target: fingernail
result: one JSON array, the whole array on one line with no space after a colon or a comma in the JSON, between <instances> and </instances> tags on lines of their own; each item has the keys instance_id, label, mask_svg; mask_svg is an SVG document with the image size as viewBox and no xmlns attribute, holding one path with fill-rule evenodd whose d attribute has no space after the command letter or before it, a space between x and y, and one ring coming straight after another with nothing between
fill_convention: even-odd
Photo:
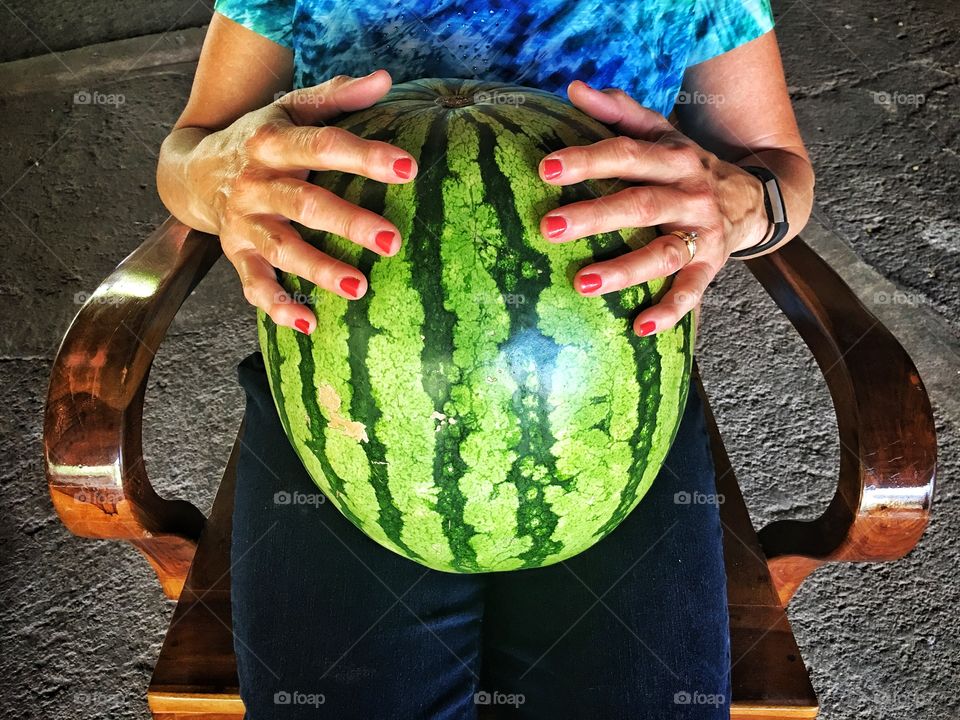
<instances>
[{"instance_id":1,"label":"fingernail","mask_svg":"<svg viewBox=\"0 0 960 720\"><path fill-rule=\"evenodd\" d=\"M648 321L641 324L638 329L638 336L644 336L648 335L654 331L656 327L655 322L651 321Z\"/></svg>"},{"instance_id":2,"label":"fingernail","mask_svg":"<svg viewBox=\"0 0 960 720\"><path fill-rule=\"evenodd\" d=\"M561 175L562 171L562 164L560 160L553 158L544 161L543 170L544 168L544 177L548 179L553 179Z\"/></svg>"},{"instance_id":3,"label":"fingernail","mask_svg":"<svg viewBox=\"0 0 960 720\"><path fill-rule=\"evenodd\" d=\"M310 325L308 321L304 319L298 319L294 322L296 329L305 334L310 334Z\"/></svg>"},{"instance_id":4,"label":"fingernail","mask_svg":"<svg viewBox=\"0 0 960 720\"><path fill-rule=\"evenodd\" d=\"M546 216L546 227L548 237L554 238L559 236L565 232L567 228L567 223L564 217L560 216Z\"/></svg>"},{"instance_id":5,"label":"fingernail","mask_svg":"<svg viewBox=\"0 0 960 720\"><path fill-rule=\"evenodd\" d=\"M585 293L588 292L592 292L600 288L602 284L602 279L600 275L591 273L580 276L578 282L580 291Z\"/></svg>"},{"instance_id":6,"label":"fingernail","mask_svg":"<svg viewBox=\"0 0 960 720\"><path fill-rule=\"evenodd\" d=\"M340 287L344 292L352 297L357 297L357 295L359 284L359 280L354 277L345 277L340 282Z\"/></svg>"},{"instance_id":7,"label":"fingernail","mask_svg":"<svg viewBox=\"0 0 960 720\"><path fill-rule=\"evenodd\" d=\"M412 167L412 162L410 158L398 158L393 165L393 169L396 175L403 179L407 179L410 178Z\"/></svg>"},{"instance_id":8,"label":"fingernail","mask_svg":"<svg viewBox=\"0 0 960 720\"><path fill-rule=\"evenodd\" d=\"M383 230L376 233L375 240L376 244L383 252L388 254L391 252L393 244L394 232L387 230Z\"/></svg>"}]
</instances>

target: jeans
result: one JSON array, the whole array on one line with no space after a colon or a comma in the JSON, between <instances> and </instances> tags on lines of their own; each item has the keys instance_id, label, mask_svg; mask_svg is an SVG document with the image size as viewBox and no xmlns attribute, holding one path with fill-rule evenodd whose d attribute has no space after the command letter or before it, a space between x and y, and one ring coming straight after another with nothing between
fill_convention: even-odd
<instances>
[{"instance_id":1,"label":"jeans","mask_svg":"<svg viewBox=\"0 0 960 720\"><path fill-rule=\"evenodd\" d=\"M284 435L268 387L262 357L257 352L241 362L238 375L247 395L246 430L238 465L231 555L234 636L241 692L249 720L320 718L473 719L484 705L495 706L497 717L566 719L667 718L729 718L729 634L720 519L701 400L693 386L676 440L661 472L636 509L609 536L579 555L553 566L502 573L459 575L433 571L391 552L365 536L319 493Z\"/></svg>"}]
</instances>

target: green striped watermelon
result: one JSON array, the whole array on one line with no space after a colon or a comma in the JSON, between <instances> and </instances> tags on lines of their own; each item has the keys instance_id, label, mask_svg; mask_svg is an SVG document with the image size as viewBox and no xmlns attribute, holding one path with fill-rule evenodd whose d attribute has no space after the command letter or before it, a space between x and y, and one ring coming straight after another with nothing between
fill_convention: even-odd
<instances>
[{"instance_id":1,"label":"green striped watermelon","mask_svg":"<svg viewBox=\"0 0 960 720\"><path fill-rule=\"evenodd\" d=\"M360 136L387 141L407 150L419 161L419 176L409 184L389 185L338 172L315 172L312 181L392 220L403 235L402 251L386 259L337 236L298 227L314 245L359 267L371 280L364 298L350 302L287 273L280 280L294 298L310 301L320 324L310 337L277 325L260 312L259 337L279 415L289 439L316 484L345 516L379 544L429 567L450 572L501 571L550 565L587 549L613 530L638 503L655 478L675 435L687 394L695 331L689 314L676 328L642 339L632 334L630 319L666 289L663 280L594 298L582 298L571 286L575 270L596 259L612 257L650 241L654 231L636 228L563 244L548 243L539 232L539 218L559 205L615 192L623 184L602 180L558 189L538 179L538 162L560 147L593 143L613 133L555 95L529 88L465 80L426 79L397 85L376 106L347 116L338 124Z\"/></svg>"}]
</instances>

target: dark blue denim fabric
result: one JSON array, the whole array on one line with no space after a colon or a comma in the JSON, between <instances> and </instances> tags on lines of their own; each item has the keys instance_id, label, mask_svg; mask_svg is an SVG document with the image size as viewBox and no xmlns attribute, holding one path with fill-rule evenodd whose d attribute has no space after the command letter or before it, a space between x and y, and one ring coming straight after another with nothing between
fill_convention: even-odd
<instances>
[{"instance_id":1,"label":"dark blue denim fabric","mask_svg":"<svg viewBox=\"0 0 960 720\"><path fill-rule=\"evenodd\" d=\"M430 570L395 554L366 537L321 496L288 443L271 399L261 356L256 352L241 363L238 374L247 394L246 431L238 466L232 549L233 621L241 689L249 720L290 720L302 718L437 720L473 718L483 705L495 705L500 717L562 719L571 718L719 719L729 717L729 635L721 535L713 469L700 399L693 387L680 429L665 466L644 499L615 531L589 550L561 564L535 570L475 575L456 575Z\"/></svg>"}]
</instances>

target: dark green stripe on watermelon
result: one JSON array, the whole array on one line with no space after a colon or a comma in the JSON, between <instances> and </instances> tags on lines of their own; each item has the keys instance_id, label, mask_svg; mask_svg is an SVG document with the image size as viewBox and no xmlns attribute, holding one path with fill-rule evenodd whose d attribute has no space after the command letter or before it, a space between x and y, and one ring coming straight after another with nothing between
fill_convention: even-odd
<instances>
[{"instance_id":1,"label":"dark green stripe on watermelon","mask_svg":"<svg viewBox=\"0 0 960 720\"><path fill-rule=\"evenodd\" d=\"M365 320L371 300L376 292L375 287L370 287L364 297L348 304L344 319L349 329L348 344L348 359L351 372L351 383L353 390L350 403L350 418L365 425L367 435L366 452L370 466L370 481L374 488L379 506L378 523L389 539L411 557L420 558L419 554L410 548L402 539L403 519L393 499L389 486L385 447L377 436L376 427L381 414L370 390L371 384L367 364L370 336L377 331ZM387 188L385 184L366 180L362 184L358 204L379 214L383 213ZM357 268L369 277L376 256L371 250L363 250Z\"/></svg>"},{"instance_id":2,"label":"dark green stripe on watermelon","mask_svg":"<svg viewBox=\"0 0 960 720\"><path fill-rule=\"evenodd\" d=\"M308 414L319 427L315 428L305 444L317 459L328 482L333 495L342 512L353 522L362 528L363 522L349 507L349 498L345 497L345 484L332 468L326 454L326 443L322 428L324 424L316 393L314 364L312 356L312 345L308 337L296 331L294 336L300 353L299 372L301 383L301 400ZM282 285L294 297L302 300L315 298L322 290L308 280L283 273ZM347 173L336 171L326 171L315 174L312 180L323 184L333 193L342 196L355 177ZM314 230L298 225L297 229L306 240L316 242L318 233ZM279 362L275 367L277 387L281 387ZM280 410L280 416L285 424L290 423L285 408ZM276 346L276 326L271 322L275 339L271 346Z\"/></svg>"},{"instance_id":3,"label":"dark green stripe on watermelon","mask_svg":"<svg viewBox=\"0 0 960 720\"><path fill-rule=\"evenodd\" d=\"M267 341L264 348L266 368L271 380L271 387L282 388L282 383L280 376L280 369L282 361L277 340L278 327L269 317L263 316L262 322L265 329ZM286 410L286 400L283 393L274 393L279 418L287 436L292 437L289 421Z\"/></svg>"},{"instance_id":4,"label":"dark green stripe on watermelon","mask_svg":"<svg viewBox=\"0 0 960 720\"><path fill-rule=\"evenodd\" d=\"M608 294L603 297L612 315L624 318L627 331L632 337L631 343L640 377L640 392L638 418L655 417L657 408L663 399L660 393L660 369L659 356L655 351L655 337L641 338L634 336L630 322L637 311L626 311L619 294ZM621 523L632 508L642 479L653 437L653 423L638 421L631 442L634 452L631 468L621 493L620 503L610 518L595 534L599 537L604 537ZM602 236L594 236L591 240L597 260L606 259L610 256ZM622 246L615 255L624 253ZM640 289L645 295L647 290Z\"/></svg>"},{"instance_id":5,"label":"dark green stripe on watermelon","mask_svg":"<svg viewBox=\"0 0 960 720\"><path fill-rule=\"evenodd\" d=\"M407 241L417 254L417 260L413 265L413 284L423 303L425 318L423 333L432 340L423 347L422 360L424 371L421 383L439 412L444 408L450 397L450 384L457 380L448 375L452 368L444 365L436 351L453 347L453 329L457 318L444 307L443 289L440 281L440 238L434 229L443 226L443 209L441 183L446 174L445 158L447 150L447 115L440 112L431 125L419 162L420 170L416 188L417 206L412 235ZM467 469L459 453L459 447L469 423L461 422L437 434L432 476L440 488L435 510L446 519L443 526L453 557L453 566L460 571L477 571L476 553L469 541L475 529L464 520L465 497L457 482Z\"/></svg>"},{"instance_id":6,"label":"dark green stripe on watermelon","mask_svg":"<svg viewBox=\"0 0 960 720\"><path fill-rule=\"evenodd\" d=\"M484 200L494 207L504 236L516 239L506 253L502 254L487 268L508 299L504 300L515 340L501 349L506 355L517 388L512 399L517 418L531 418L520 422L521 436L508 478L517 488L519 504L517 511L518 534L531 537L532 547L520 555L524 567L538 567L546 557L561 550L562 544L550 539L557 525L558 517L546 502L540 477L550 478L555 483L562 484L550 449L556 441L549 430L547 401L559 347L553 340L539 333L536 308L543 285L541 278L550 275L547 259L523 241L524 230L515 208L508 200L512 195L511 185L495 162L496 138L488 124L473 123L479 135L480 149L478 159L486 190Z\"/></svg>"},{"instance_id":7,"label":"dark green stripe on watermelon","mask_svg":"<svg viewBox=\"0 0 960 720\"><path fill-rule=\"evenodd\" d=\"M323 431L311 432L310 438L305 444L318 460L325 476L330 484L335 500L340 500L338 506L351 521L362 527L363 521L353 513L349 505L349 498L345 497L345 485L332 468L327 457ZM300 353L299 373L302 385L301 399L309 414L318 424L322 419L322 415L318 402L314 385L314 365L311 354L311 346L308 336L297 332L295 336ZM303 284L303 292L308 293L319 292L313 284Z\"/></svg>"}]
</instances>

